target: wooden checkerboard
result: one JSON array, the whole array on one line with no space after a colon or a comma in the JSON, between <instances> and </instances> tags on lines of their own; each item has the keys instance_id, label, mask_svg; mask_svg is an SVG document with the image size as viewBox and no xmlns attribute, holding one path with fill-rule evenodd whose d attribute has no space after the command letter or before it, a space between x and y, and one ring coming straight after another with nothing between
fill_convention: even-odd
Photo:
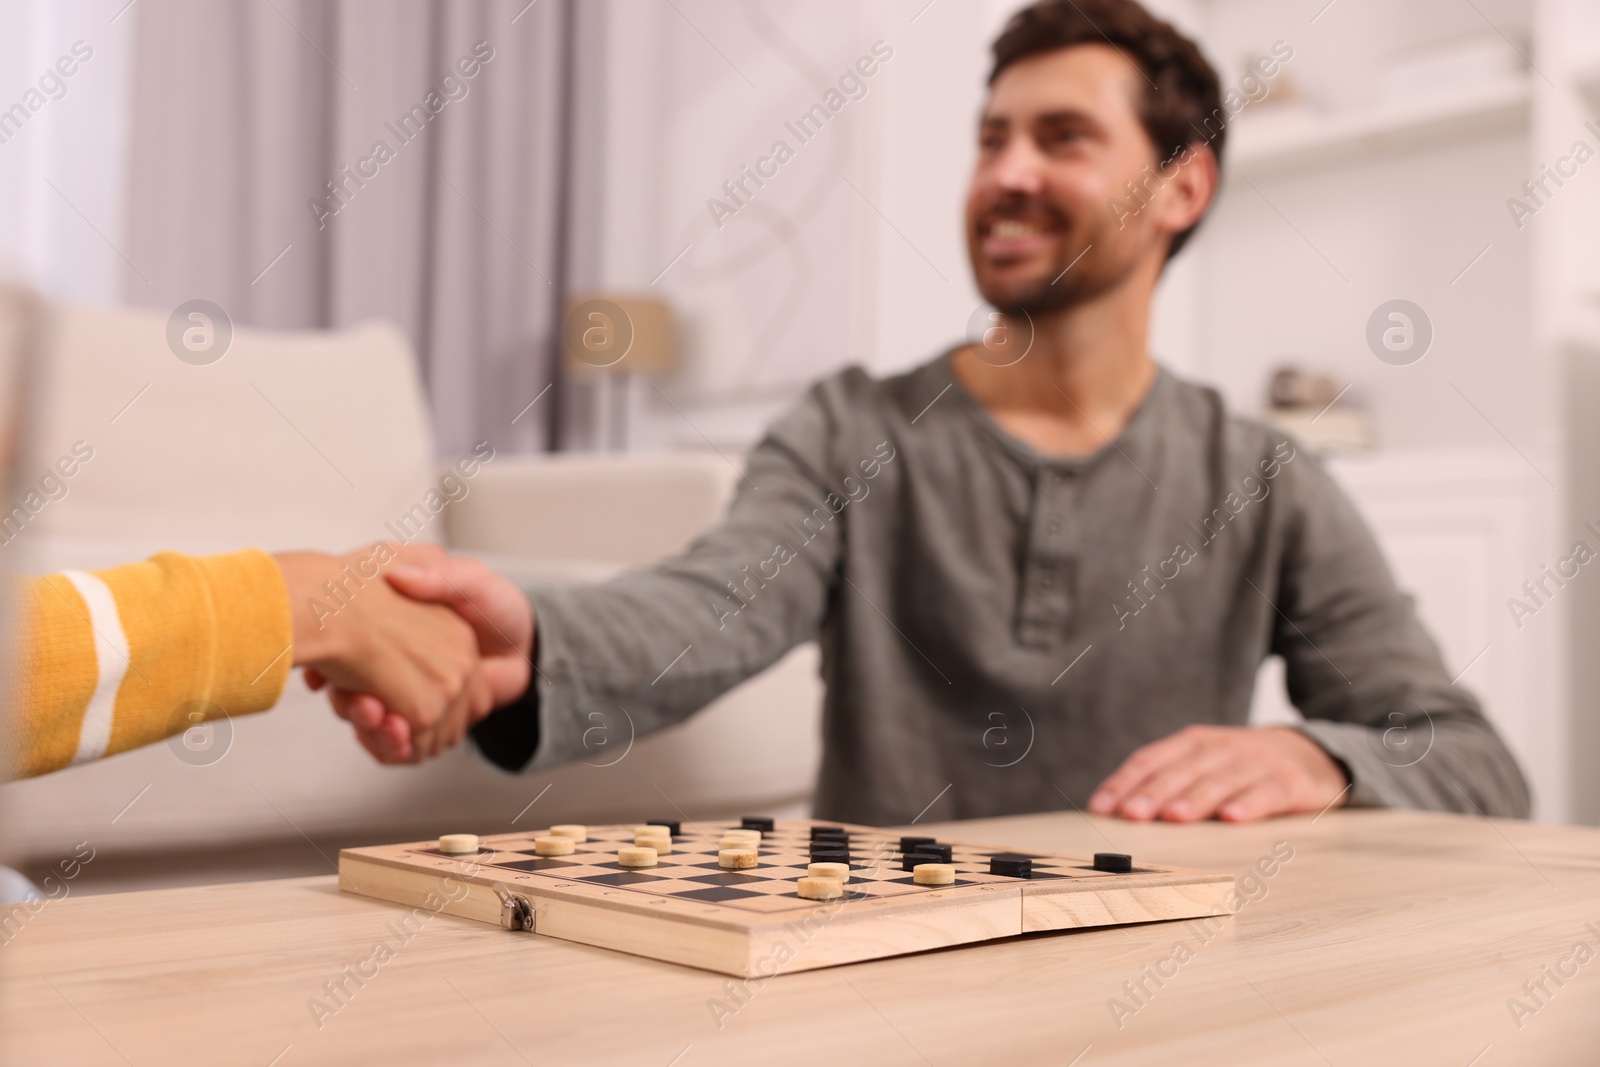
<instances>
[{"instance_id":1,"label":"wooden checkerboard","mask_svg":"<svg viewBox=\"0 0 1600 1067\"><path fill-rule=\"evenodd\" d=\"M920 886L904 868L900 839L876 828L847 825L851 873L843 898L825 903L800 898L795 887L808 865L812 820L781 821L762 835L759 867L741 872L721 869L716 842L732 822L685 824L655 868L629 869L617 863L617 849L634 844L630 826L591 826L571 856L536 856L532 841L545 831L485 837L476 855L446 855L434 841L344 850L340 857L340 889L424 909L504 924L522 908L531 912L536 933L745 977L760 977L1034 932L1226 914L1231 876L1139 862L1130 873L1104 873L1083 857L946 840L957 875L953 886ZM995 855L1029 857L1033 868L1026 878L989 873Z\"/></svg>"}]
</instances>

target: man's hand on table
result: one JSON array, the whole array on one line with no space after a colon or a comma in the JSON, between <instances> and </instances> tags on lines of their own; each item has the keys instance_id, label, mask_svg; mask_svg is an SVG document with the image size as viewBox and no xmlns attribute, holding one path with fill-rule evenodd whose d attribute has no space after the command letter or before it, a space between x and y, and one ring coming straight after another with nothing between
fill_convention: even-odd
<instances>
[{"instance_id":1,"label":"man's hand on table","mask_svg":"<svg viewBox=\"0 0 1600 1067\"><path fill-rule=\"evenodd\" d=\"M453 742L490 711L523 696L531 680L534 625L532 607L525 595L507 580L476 560L448 556L433 545L402 548L400 558L384 572L391 587L406 597L452 612L469 627L477 646L488 696L484 705L475 707ZM415 723L390 704L382 691L333 684L328 695L336 713L353 725L359 742L380 762L389 764L418 763L440 751L419 735ZM308 683L319 689L325 680L308 672Z\"/></svg>"},{"instance_id":2,"label":"man's hand on table","mask_svg":"<svg viewBox=\"0 0 1600 1067\"><path fill-rule=\"evenodd\" d=\"M1193 725L1135 751L1094 791L1088 809L1094 814L1115 814L1138 822L1159 818L1180 823L1215 817L1226 821L1245 822L1277 815L1320 810L1342 799L1349 782L1342 767L1311 739L1291 727L1246 727Z\"/></svg>"}]
</instances>

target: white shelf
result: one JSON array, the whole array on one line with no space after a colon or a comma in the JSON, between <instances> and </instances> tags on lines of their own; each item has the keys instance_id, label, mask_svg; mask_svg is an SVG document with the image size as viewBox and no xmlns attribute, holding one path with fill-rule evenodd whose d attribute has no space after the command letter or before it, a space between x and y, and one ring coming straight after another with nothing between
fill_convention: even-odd
<instances>
[{"instance_id":1,"label":"white shelf","mask_svg":"<svg viewBox=\"0 0 1600 1067\"><path fill-rule=\"evenodd\" d=\"M1486 84L1436 99L1404 102L1336 115L1303 114L1243 119L1230 132L1226 168L1236 177L1299 168L1321 163L1358 162L1384 154L1527 128L1531 90L1525 77Z\"/></svg>"}]
</instances>

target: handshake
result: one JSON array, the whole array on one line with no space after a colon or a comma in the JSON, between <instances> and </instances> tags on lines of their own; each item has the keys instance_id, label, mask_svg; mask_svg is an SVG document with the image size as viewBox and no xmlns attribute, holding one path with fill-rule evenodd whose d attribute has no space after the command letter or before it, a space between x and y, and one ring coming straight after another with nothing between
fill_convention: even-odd
<instances>
[{"instance_id":1,"label":"handshake","mask_svg":"<svg viewBox=\"0 0 1600 1067\"><path fill-rule=\"evenodd\" d=\"M419 763L457 744L471 727L495 709L522 697L531 681L534 628L532 605L521 591L478 561L450 556L436 546L379 544L341 557L315 552L286 552L275 557L288 588L293 626L293 659L313 689L327 689L335 712L354 726L358 741L381 763Z\"/></svg>"}]
</instances>

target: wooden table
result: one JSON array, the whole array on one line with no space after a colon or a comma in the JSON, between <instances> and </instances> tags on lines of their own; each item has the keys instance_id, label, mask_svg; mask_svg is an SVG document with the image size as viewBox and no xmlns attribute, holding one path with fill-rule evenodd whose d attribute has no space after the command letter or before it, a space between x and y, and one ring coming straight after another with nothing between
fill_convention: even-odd
<instances>
[{"instance_id":1,"label":"wooden table","mask_svg":"<svg viewBox=\"0 0 1600 1067\"><path fill-rule=\"evenodd\" d=\"M690 1067L712 1064L1132 1064L1411 1065L1600 1064L1600 831L1476 818L1389 812L1337 812L1246 827L1138 825L1059 813L931 827L936 834L1075 852L1115 849L1173 864L1238 872L1248 902L1214 935L1188 922L1042 935L774 978L735 1002L726 977L439 915L403 944L390 927L402 908L337 892L331 876L61 900L48 905L0 949L0 1032L9 1064L393 1065L582 1063ZM319 1023L311 1005L352 966L372 958L378 941L393 945L393 956ZM716 1025L712 1003L739 1009Z\"/></svg>"}]
</instances>

